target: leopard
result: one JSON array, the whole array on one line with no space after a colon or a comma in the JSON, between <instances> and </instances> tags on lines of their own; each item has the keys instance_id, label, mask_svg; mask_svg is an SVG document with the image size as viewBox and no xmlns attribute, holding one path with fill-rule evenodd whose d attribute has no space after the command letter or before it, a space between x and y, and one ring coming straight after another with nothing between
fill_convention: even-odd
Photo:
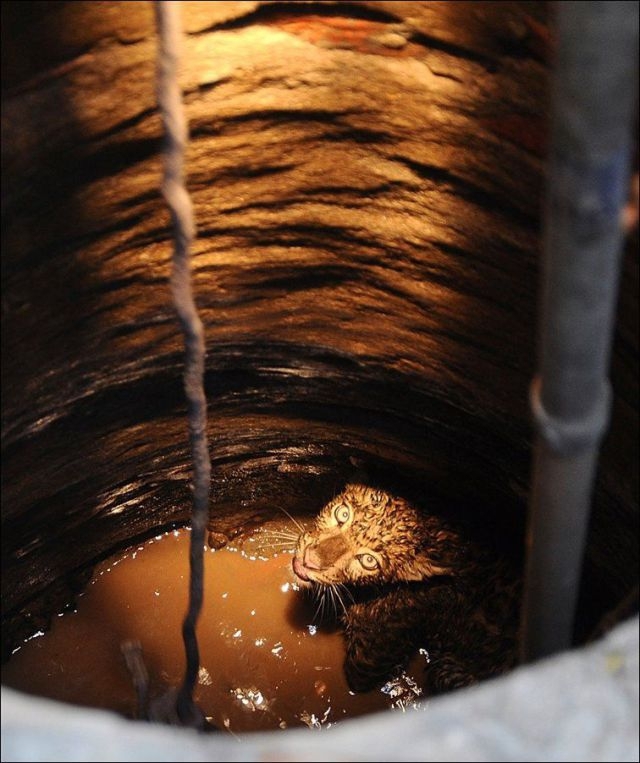
<instances>
[{"instance_id":1,"label":"leopard","mask_svg":"<svg viewBox=\"0 0 640 763\"><path fill-rule=\"evenodd\" d=\"M521 581L517 571L494 550L467 531L464 524L425 510L406 499L369 484L349 483L319 511L312 523L298 535L291 567L300 590L330 599L345 640L344 674L351 691L368 692L398 675L419 652L428 656L423 684L429 696L465 687L508 671L517 663L519 607Z\"/></svg>"}]
</instances>

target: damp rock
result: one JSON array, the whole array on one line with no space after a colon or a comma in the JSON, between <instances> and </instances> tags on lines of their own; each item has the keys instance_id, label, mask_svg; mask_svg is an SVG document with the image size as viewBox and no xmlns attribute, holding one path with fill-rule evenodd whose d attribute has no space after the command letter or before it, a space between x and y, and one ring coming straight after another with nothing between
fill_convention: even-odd
<instances>
[{"instance_id":1,"label":"damp rock","mask_svg":"<svg viewBox=\"0 0 640 763\"><path fill-rule=\"evenodd\" d=\"M210 548L214 550L218 550L226 546L229 542L229 537L225 534L221 532L209 531L207 541Z\"/></svg>"}]
</instances>

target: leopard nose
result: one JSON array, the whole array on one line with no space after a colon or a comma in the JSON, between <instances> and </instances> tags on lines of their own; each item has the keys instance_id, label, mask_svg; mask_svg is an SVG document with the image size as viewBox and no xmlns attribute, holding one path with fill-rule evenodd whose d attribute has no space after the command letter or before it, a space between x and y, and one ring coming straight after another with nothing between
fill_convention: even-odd
<instances>
[{"instance_id":1,"label":"leopard nose","mask_svg":"<svg viewBox=\"0 0 640 763\"><path fill-rule=\"evenodd\" d=\"M321 561L316 549L313 547L306 547L304 554L304 564L307 569L320 570L322 566Z\"/></svg>"}]
</instances>

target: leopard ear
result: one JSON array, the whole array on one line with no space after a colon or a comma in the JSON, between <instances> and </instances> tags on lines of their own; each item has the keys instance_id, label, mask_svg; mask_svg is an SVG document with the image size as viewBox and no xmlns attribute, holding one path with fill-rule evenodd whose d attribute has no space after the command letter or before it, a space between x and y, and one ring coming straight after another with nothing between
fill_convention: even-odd
<instances>
[{"instance_id":1,"label":"leopard ear","mask_svg":"<svg viewBox=\"0 0 640 763\"><path fill-rule=\"evenodd\" d=\"M368 471L364 460L350 455L349 460L352 468L348 479L349 483L354 484L367 485L370 481L370 475Z\"/></svg>"},{"instance_id":2,"label":"leopard ear","mask_svg":"<svg viewBox=\"0 0 640 763\"><path fill-rule=\"evenodd\" d=\"M430 558L428 554L424 553L419 553L405 569L401 573L402 579L408 582L419 581L425 580L433 577L450 575L454 571L450 568L439 565Z\"/></svg>"}]
</instances>

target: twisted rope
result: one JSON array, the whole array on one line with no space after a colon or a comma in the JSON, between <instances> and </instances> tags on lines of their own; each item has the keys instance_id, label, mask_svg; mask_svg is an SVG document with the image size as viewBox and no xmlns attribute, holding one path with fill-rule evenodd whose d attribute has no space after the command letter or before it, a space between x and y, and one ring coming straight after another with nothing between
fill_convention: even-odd
<instances>
[{"instance_id":1,"label":"twisted rope","mask_svg":"<svg viewBox=\"0 0 640 763\"><path fill-rule=\"evenodd\" d=\"M164 155L163 194L171 213L175 243L172 261L171 287L174 303L185 339L185 361L184 384L188 407L190 438L194 469L194 485L190 547L190 578L189 603L182 630L186 654L185 677L177 697L177 711L181 722L192 723L203 717L193 701L193 692L199 672L199 652L195 629L203 598L203 551L207 524L211 467L207 441L207 414L204 387L205 352L204 333L192 293L189 250L195 234L192 205L184 180L184 154L188 139L188 133L177 76L182 38L179 3L173 0L156 0L155 7L159 38L158 71L158 98L165 136Z\"/></svg>"}]
</instances>

